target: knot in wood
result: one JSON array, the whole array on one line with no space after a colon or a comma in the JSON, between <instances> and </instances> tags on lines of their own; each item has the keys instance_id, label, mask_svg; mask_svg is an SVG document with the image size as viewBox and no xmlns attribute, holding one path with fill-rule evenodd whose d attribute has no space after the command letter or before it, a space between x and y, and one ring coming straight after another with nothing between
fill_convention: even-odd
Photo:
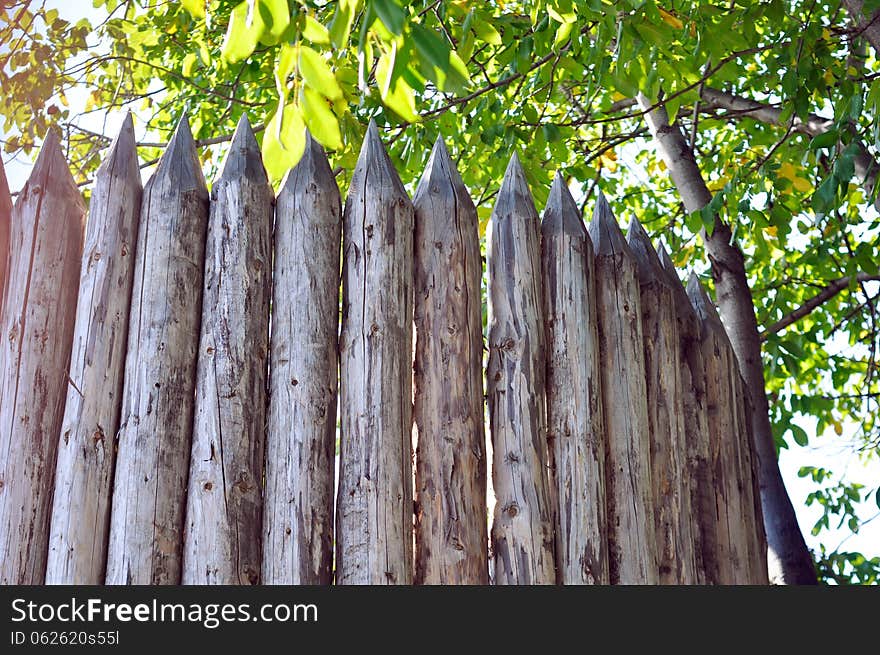
<instances>
[{"instance_id":1,"label":"knot in wood","mask_svg":"<svg viewBox=\"0 0 880 655\"><path fill-rule=\"evenodd\" d=\"M517 503L512 502L505 506L503 511L510 517L513 518L517 516L519 512L519 508Z\"/></svg>"}]
</instances>

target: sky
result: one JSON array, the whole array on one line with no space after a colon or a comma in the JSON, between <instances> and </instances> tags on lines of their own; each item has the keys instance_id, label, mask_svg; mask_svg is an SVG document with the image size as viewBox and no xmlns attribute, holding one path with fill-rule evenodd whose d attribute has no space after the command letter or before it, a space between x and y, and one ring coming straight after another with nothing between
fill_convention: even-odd
<instances>
[{"instance_id":1,"label":"sky","mask_svg":"<svg viewBox=\"0 0 880 655\"><path fill-rule=\"evenodd\" d=\"M810 534L811 529L821 514L820 506L806 507L805 500L808 494L815 489L815 484L808 478L799 478L797 472L803 466L823 466L839 477L845 474L847 480L864 484L867 489L875 488L880 480L880 460L876 457L867 462L861 461L853 446L847 439L847 435L855 431L855 425L845 425L842 437L827 430L825 435L815 435L815 422L803 416L799 423L811 436L809 444L803 448L793 444L790 449L783 450L780 456L780 469L797 514L801 529L809 546L817 550L820 539ZM832 550L842 542L844 550L859 551L870 557L880 555L880 518L864 525L858 534L852 534L845 525L842 529L823 530L820 536L828 549ZM46 8L56 8L62 17L72 22L84 17L89 18L94 23L107 13L93 8L91 0L46 0ZM125 116L120 110L106 115L95 113L81 117L78 122L81 127L114 136ZM22 156L12 161L4 152L3 159L11 191L16 191L22 187L33 164ZM880 510L873 497L860 504L858 513L863 521L875 516ZM68 92L68 98L73 113L84 107L87 93L83 90ZM622 152L618 156L634 173L645 179L646 175L630 153ZM138 138L143 139L147 136L142 126L135 121L135 127ZM144 170L145 178L150 170Z\"/></svg>"}]
</instances>

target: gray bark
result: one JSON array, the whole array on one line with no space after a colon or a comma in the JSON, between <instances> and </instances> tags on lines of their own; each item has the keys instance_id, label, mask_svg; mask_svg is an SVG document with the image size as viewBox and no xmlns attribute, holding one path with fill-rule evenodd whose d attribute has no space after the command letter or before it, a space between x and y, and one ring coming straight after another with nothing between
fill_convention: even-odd
<instances>
[{"instance_id":1,"label":"gray bark","mask_svg":"<svg viewBox=\"0 0 880 655\"><path fill-rule=\"evenodd\" d=\"M662 267L649 237L637 219L633 218L628 228L627 242L638 264L648 403L648 416L651 435L651 458L654 510L660 584L694 584L697 580L693 536L691 526L692 518L690 481L683 414L684 404L681 375L680 345L672 287Z\"/></svg>"},{"instance_id":2,"label":"gray bark","mask_svg":"<svg viewBox=\"0 0 880 655\"><path fill-rule=\"evenodd\" d=\"M183 555L183 584L251 585L260 583L263 461L266 419L271 255L274 194L262 164L260 150L246 117L243 113L218 176L212 186L207 235L200 334Z\"/></svg>"},{"instance_id":3,"label":"gray bark","mask_svg":"<svg viewBox=\"0 0 880 655\"><path fill-rule=\"evenodd\" d=\"M650 455L651 443L648 419L645 361L637 265L604 195L599 195L589 230L595 253L599 344L602 355L601 381L606 443L605 475L609 550L609 576L611 584L657 584L658 576Z\"/></svg>"},{"instance_id":4,"label":"gray bark","mask_svg":"<svg viewBox=\"0 0 880 655\"><path fill-rule=\"evenodd\" d=\"M846 9L850 16L856 30L856 34L864 37L871 45L875 52L880 56L880 10L875 11L872 16L866 16L863 10L864 6L863 0L843 0L842 4Z\"/></svg>"},{"instance_id":5,"label":"gray bark","mask_svg":"<svg viewBox=\"0 0 880 655\"><path fill-rule=\"evenodd\" d=\"M482 373L482 335L480 289L481 269L477 211L442 141L438 138L413 199L415 218L415 283L414 430L417 438L416 465L415 582L419 584L488 584L486 493L486 465Z\"/></svg>"},{"instance_id":6,"label":"gray bark","mask_svg":"<svg viewBox=\"0 0 880 655\"><path fill-rule=\"evenodd\" d=\"M683 399L682 414L685 431L687 474L689 478L696 573L696 582L700 584L718 584L718 559L716 529L717 517L714 484L714 475L709 457L710 442L706 401L706 386L703 360L700 346L701 334L701 322L697 316L665 248L657 246L661 264L672 288L678 329Z\"/></svg>"},{"instance_id":7,"label":"gray bark","mask_svg":"<svg viewBox=\"0 0 880 655\"><path fill-rule=\"evenodd\" d=\"M282 183L276 205L269 417L267 443L263 559L263 581L267 584L328 584L332 583L333 537L334 463L336 440L340 254L342 221L340 193L323 148L309 136L303 157Z\"/></svg>"},{"instance_id":8,"label":"gray bark","mask_svg":"<svg viewBox=\"0 0 880 655\"><path fill-rule=\"evenodd\" d=\"M554 557L554 508L549 481L545 395L545 352L539 220L518 158L514 154L509 164L491 216L487 238L487 259L489 294L489 356L487 372L487 396L493 452L493 487L496 498L491 536L494 562L494 584L554 584L556 579Z\"/></svg>"},{"instance_id":9,"label":"gray bark","mask_svg":"<svg viewBox=\"0 0 880 655\"><path fill-rule=\"evenodd\" d=\"M595 266L593 248L579 211L562 177L556 174L542 221L542 264L547 342L547 410L552 479L558 500L556 531L557 582L567 585L582 584L608 584L608 551L606 538L604 461L605 457L605 432L600 387L601 369L597 321Z\"/></svg>"},{"instance_id":10,"label":"gray bark","mask_svg":"<svg viewBox=\"0 0 880 655\"><path fill-rule=\"evenodd\" d=\"M128 327L142 189L132 120L129 114L96 174L90 201L84 252L80 274L79 294L65 410L59 443L46 579L47 584L102 584L104 580L115 455L114 438L119 428Z\"/></svg>"},{"instance_id":11,"label":"gray bark","mask_svg":"<svg viewBox=\"0 0 880 655\"><path fill-rule=\"evenodd\" d=\"M10 255L9 250L12 204L10 193L2 161L0 161L0 313L2 313L2 304L7 277L7 273L9 265L8 259Z\"/></svg>"},{"instance_id":12,"label":"gray bark","mask_svg":"<svg viewBox=\"0 0 880 655\"><path fill-rule=\"evenodd\" d=\"M742 252L733 242L730 227L717 217L711 235L703 234L724 323L746 384L753 410L752 419L760 482L763 513L769 551L771 581L786 584L816 584L816 577L812 559L800 530L795 513L779 470L769 417L769 407L764 385L760 338ZM665 109L661 107L646 114L646 120L687 212L698 211L711 201L711 195L702 178L693 153L677 125L670 125ZM641 95L638 102L645 109L651 103Z\"/></svg>"},{"instance_id":13,"label":"gray bark","mask_svg":"<svg viewBox=\"0 0 880 655\"><path fill-rule=\"evenodd\" d=\"M352 180L343 215L343 295L340 343L340 403L341 411L340 476L337 505L336 558L337 584L412 584L413 562L412 525L413 521L412 432L413 207L379 137L375 124L371 121Z\"/></svg>"},{"instance_id":14,"label":"gray bark","mask_svg":"<svg viewBox=\"0 0 880 655\"><path fill-rule=\"evenodd\" d=\"M57 133L49 131L31 174L12 211L8 269L0 318L0 502L0 584L42 584L44 580L57 451L68 381L83 240L84 204L62 154Z\"/></svg>"},{"instance_id":15,"label":"gray bark","mask_svg":"<svg viewBox=\"0 0 880 655\"><path fill-rule=\"evenodd\" d=\"M208 195L188 122L183 118L144 191L138 238L120 428L112 504L106 578L107 584L179 584L181 580L182 548L193 417L198 339L200 328L205 239L208 213Z\"/></svg>"}]
</instances>

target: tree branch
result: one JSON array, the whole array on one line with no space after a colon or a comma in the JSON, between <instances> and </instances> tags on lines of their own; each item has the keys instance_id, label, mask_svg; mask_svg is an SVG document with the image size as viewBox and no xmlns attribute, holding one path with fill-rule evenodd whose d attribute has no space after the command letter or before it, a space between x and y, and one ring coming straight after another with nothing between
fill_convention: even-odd
<instances>
[{"instance_id":1,"label":"tree branch","mask_svg":"<svg viewBox=\"0 0 880 655\"><path fill-rule=\"evenodd\" d=\"M826 302L833 298L850 285L851 278L847 276L831 281L822 290L799 307L768 327L761 335L761 340L765 341L772 335L786 328L806 316ZM856 280L860 283L880 280L880 275L860 273L856 275Z\"/></svg>"}]
</instances>

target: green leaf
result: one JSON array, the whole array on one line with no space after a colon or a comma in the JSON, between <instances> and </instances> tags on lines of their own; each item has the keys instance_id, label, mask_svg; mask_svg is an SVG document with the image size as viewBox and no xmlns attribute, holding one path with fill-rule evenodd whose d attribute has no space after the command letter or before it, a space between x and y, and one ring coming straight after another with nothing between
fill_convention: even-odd
<instances>
[{"instance_id":1,"label":"green leaf","mask_svg":"<svg viewBox=\"0 0 880 655\"><path fill-rule=\"evenodd\" d=\"M333 100L342 98L343 93L332 71L322 57L314 50L307 46L300 46L300 73L307 86Z\"/></svg>"},{"instance_id":2,"label":"green leaf","mask_svg":"<svg viewBox=\"0 0 880 655\"><path fill-rule=\"evenodd\" d=\"M324 97L312 88L306 87L303 93L303 107L305 122L313 137L328 149L337 150L342 148L341 134L338 121Z\"/></svg>"},{"instance_id":3,"label":"green leaf","mask_svg":"<svg viewBox=\"0 0 880 655\"><path fill-rule=\"evenodd\" d=\"M265 26L260 41L266 45L276 45L290 23L290 17L287 0L257 0L259 7L259 12L263 20Z\"/></svg>"},{"instance_id":4,"label":"green leaf","mask_svg":"<svg viewBox=\"0 0 880 655\"><path fill-rule=\"evenodd\" d=\"M330 34L327 28L310 15L306 15L303 29L302 36L316 45L330 45Z\"/></svg>"},{"instance_id":5,"label":"green leaf","mask_svg":"<svg viewBox=\"0 0 880 655\"><path fill-rule=\"evenodd\" d=\"M415 110L415 103L413 91L402 77L393 78L395 53L392 49L392 51L381 55L376 65L375 77L379 85L380 95L384 104L406 121L415 122L419 120Z\"/></svg>"},{"instance_id":6,"label":"green leaf","mask_svg":"<svg viewBox=\"0 0 880 655\"><path fill-rule=\"evenodd\" d=\"M789 426L792 433L794 439L797 444L801 446L806 446L808 442L808 436L805 430L804 430L799 426L793 423Z\"/></svg>"},{"instance_id":7,"label":"green leaf","mask_svg":"<svg viewBox=\"0 0 880 655\"><path fill-rule=\"evenodd\" d=\"M818 135L811 140L809 147L812 150L817 150L821 148L829 148L835 146L838 141L838 133L836 129L831 129Z\"/></svg>"},{"instance_id":8,"label":"green leaf","mask_svg":"<svg viewBox=\"0 0 880 655\"><path fill-rule=\"evenodd\" d=\"M412 37L419 54L433 66L444 72L447 70L449 63L449 54L451 50L449 44L435 33L417 24L412 26Z\"/></svg>"},{"instance_id":9,"label":"green leaf","mask_svg":"<svg viewBox=\"0 0 880 655\"><path fill-rule=\"evenodd\" d=\"M355 17L356 5L356 0L339 0L334 18L330 26L329 32L332 44L337 48L342 48L347 45L351 28Z\"/></svg>"},{"instance_id":10,"label":"green leaf","mask_svg":"<svg viewBox=\"0 0 880 655\"><path fill-rule=\"evenodd\" d=\"M263 160L268 174L273 181L279 181L289 169L296 165L301 158L306 145L305 132L305 125L300 107L293 103L281 105L267 125L264 135L262 145Z\"/></svg>"},{"instance_id":11,"label":"green leaf","mask_svg":"<svg viewBox=\"0 0 880 655\"><path fill-rule=\"evenodd\" d=\"M234 63L244 60L252 54L262 34L265 27L259 11L253 12L251 3L244 1L235 7L231 14L226 34L221 51L222 56L228 63Z\"/></svg>"},{"instance_id":12,"label":"green leaf","mask_svg":"<svg viewBox=\"0 0 880 655\"><path fill-rule=\"evenodd\" d=\"M193 52L189 52L183 59L181 67L182 72L185 77L190 78L194 70L198 58L197 54Z\"/></svg>"},{"instance_id":13,"label":"green leaf","mask_svg":"<svg viewBox=\"0 0 880 655\"><path fill-rule=\"evenodd\" d=\"M297 47L289 44L284 44L280 47L278 58L275 69L275 77L276 87L279 97L286 99L288 94L287 79L294 71L296 64Z\"/></svg>"},{"instance_id":14,"label":"green leaf","mask_svg":"<svg viewBox=\"0 0 880 655\"><path fill-rule=\"evenodd\" d=\"M485 20L480 20L479 18L473 22L473 29L477 36L483 41L491 45L500 46L503 42L500 34L490 22Z\"/></svg>"},{"instance_id":15,"label":"green leaf","mask_svg":"<svg viewBox=\"0 0 880 655\"><path fill-rule=\"evenodd\" d=\"M390 32L396 35L402 34L404 25L405 15L403 8L393 0L372 0L371 6L375 14Z\"/></svg>"},{"instance_id":16,"label":"green leaf","mask_svg":"<svg viewBox=\"0 0 880 655\"><path fill-rule=\"evenodd\" d=\"M205 18L205 0L181 0L182 5L194 18Z\"/></svg>"}]
</instances>

